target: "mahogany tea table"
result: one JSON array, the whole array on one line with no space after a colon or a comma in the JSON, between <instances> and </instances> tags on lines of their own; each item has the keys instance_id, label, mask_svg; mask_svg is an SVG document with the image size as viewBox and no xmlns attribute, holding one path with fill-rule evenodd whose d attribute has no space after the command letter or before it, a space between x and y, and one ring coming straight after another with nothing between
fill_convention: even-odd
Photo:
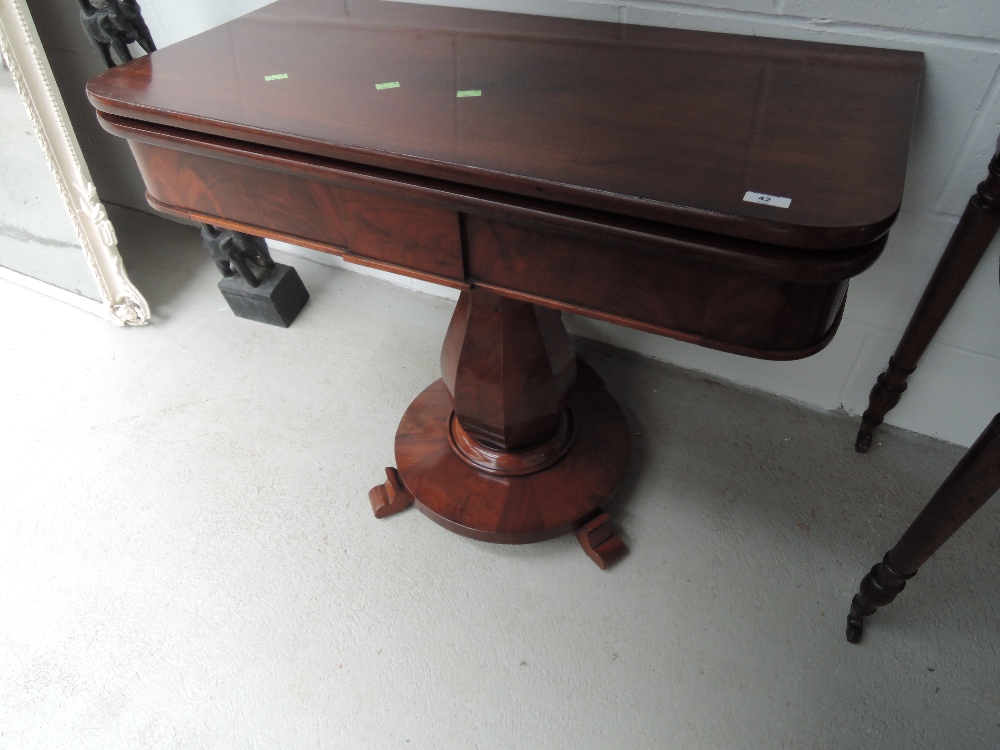
<instances>
[{"instance_id":1,"label":"mahogany tea table","mask_svg":"<svg viewBox=\"0 0 1000 750\"><path fill-rule=\"evenodd\" d=\"M576 531L586 551L602 568L623 551L601 506L621 482L629 462L630 434L623 413L596 373L576 357L560 316L563 310L746 356L786 361L822 350L838 328L849 280L877 260L899 208L922 65L919 53L364 0L284 0L93 78L87 90L105 129L128 139L143 174L151 206L167 213L342 255L345 260L439 283L462 291L441 352L442 377L417 397L402 418L395 441L396 465L369 495L378 518L414 504L455 533L493 542L525 543Z\"/></svg>"}]
</instances>

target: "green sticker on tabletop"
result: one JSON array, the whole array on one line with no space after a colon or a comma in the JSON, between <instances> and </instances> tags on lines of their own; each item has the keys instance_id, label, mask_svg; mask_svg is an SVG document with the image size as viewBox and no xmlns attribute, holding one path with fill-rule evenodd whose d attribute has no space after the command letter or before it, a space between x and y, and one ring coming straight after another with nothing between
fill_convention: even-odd
<instances>
[{"instance_id":1,"label":"green sticker on tabletop","mask_svg":"<svg viewBox=\"0 0 1000 750\"><path fill-rule=\"evenodd\" d=\"M286 73L279 74L268 75L264 76L264 81L270 81L286 79L290 76Z\"/></svg>"},{"instance_id":2,"label":"green sticker on tabletop","mask_svg":"<svg viewBox=\"0 0 1000 750\"><path fill-rule=\"evenodd\" d=\"M394 82L390 82L375 84L375 88L378 90L390 89L395 88L399 88L401 84L397 81L392 81Z\"/></svg>"},{"instance_id":3,"label":"green sticker on tabletop","mask_svg":"<svg viewBox=\"0 0 1000 750\"><path fill-rule=\"evenodd\" d=\"M473 97L480 97L482 94L481 90L459 90L456 95L458 98Z\"/></svg>"}]
</instances>

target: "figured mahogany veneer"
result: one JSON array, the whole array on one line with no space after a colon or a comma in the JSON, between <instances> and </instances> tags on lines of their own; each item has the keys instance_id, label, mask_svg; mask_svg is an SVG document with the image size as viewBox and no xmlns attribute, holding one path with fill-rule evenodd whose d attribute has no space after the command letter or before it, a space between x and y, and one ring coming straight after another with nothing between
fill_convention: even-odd
<instances>
[{"instance_id":1,"label":"figured mahogany veneer","mask_svg":"<svg viewBox=\"0 0 1000 750\"><path fill-rule=\"evenodd\" d=\"M584 548L602 568L625 549L599 505L612 494L628 466L629 432L624 417L593 371L576 359L558 311L569 311L739 354L770 359L796 359L821 350L837 330L849 280L878 259L899 206L923 57L916 53L364 0L284 0L95 78L87 87L104 129L128 139L146 183L150 204L165 212L340 254L345 259L462 289L442 355L442 378L412 402L396 435L397 466L369 496L378 517L415 505L440 523L467 536L501 542L532 542L575 529ZM744 198L764 193L763 205Z\"/></svg>"},{"instance_id":2,"label":"figured mahogany veneer","mask_svg":"<svg viewBox=\"0 0 1000 750\"><path fill-rule=\"evenodd\" d=\"M534 302L722 350L767 359L797 359L817 352L833 337L845 297L848 278L870 267L883 250L887 235L854 249L808 253L512 196L201 135L99 113L104 129L128 139L146 182L151 205L160 210L204 222L283 239L341 255L345 259L460 288L477 283Z\"/></svg>"}]
</instances>

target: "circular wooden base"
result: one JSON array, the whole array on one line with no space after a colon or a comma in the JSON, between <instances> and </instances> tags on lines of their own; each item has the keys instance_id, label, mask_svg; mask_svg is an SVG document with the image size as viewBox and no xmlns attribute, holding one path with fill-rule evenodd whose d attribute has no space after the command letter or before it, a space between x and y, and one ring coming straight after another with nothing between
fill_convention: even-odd
<instances>
[{"instance_id":1,"label":"circular wooden base","mask_svg":"<svg viewBox=\"0 0 1000 750\"><path fill-rule=\"evenodd\" d=\"M556 463L528 475L506 476L481 470L458 455L449 438L453 402L442 380L438 380L421 393L405 412L396 434L395 451L399 478L422 512L449 530L478 540L514 544L542 541L567 533L589 520L625 477L630 453L630 432L624 415L595 372L582 361L578 361L577 383L568 400L576 432L571 446Z\"/></svg>"}]
</instances>

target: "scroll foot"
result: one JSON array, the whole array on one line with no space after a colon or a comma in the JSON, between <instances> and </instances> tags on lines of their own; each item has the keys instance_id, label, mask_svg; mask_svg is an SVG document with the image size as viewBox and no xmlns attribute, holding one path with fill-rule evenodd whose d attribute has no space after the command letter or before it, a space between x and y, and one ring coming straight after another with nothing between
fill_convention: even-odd
<instances>
[{"instance_id":1,"label":"scroll foot","mask_svg":"<svg viewBox=\"0 0 1000 750\"><path fill-rule=\"evenodd\" d=\"M612 528L609 514L598 510L597 514L583 525L576 531L577 537L585 553L603 570L616 561L625 553L626 549L619 537L615 534Z\"/></svg>"},{"instance_id":2,"label":"scroll foot","mask_svg":"<svg viewBox=\"0 0 1000 750\"><path fill-rule=\"evenodd\" d=\"M387 478L386 482L371 489L369 493L369 498L376 518L382 519L406 509L414 503L414 498L405 487L400 479L396 469L392 467L385 468Z\"/></svg>"}]
</instances>

